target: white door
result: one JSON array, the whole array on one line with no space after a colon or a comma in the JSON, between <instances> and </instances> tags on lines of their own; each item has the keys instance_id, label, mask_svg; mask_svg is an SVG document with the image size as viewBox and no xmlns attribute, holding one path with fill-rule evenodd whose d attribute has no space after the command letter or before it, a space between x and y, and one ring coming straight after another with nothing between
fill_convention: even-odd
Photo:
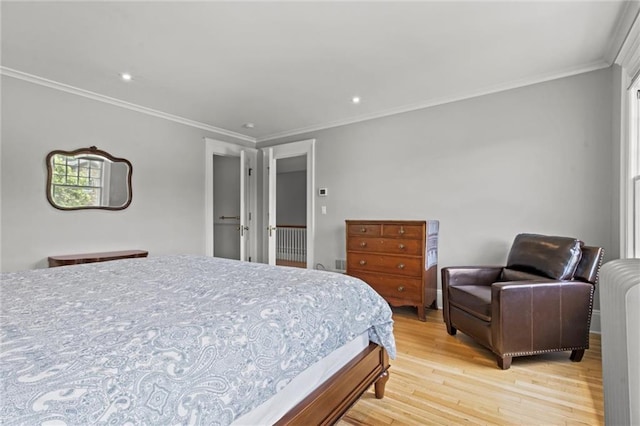
<instances>
[{"instance_id":1,"label":"white door","mask_svg":"<svg viewBox=\"0 0 640 426\"><path fill-rule=\"evenodd\" d=\"M238 227L240 242L240 260L248 261L252 260L248 254L249 230L250 214L249 205L250 205L248 196L251 190L250 181L251 165L245 150L240 150L240 157L240 222Z\"/></svg>"},{"instance_id":2,"label":"white door","mask_svg":"<svg viewBox=\"0 0 640 426\"><path fill-rule=\"evenodd\" d=\"M273 148L269 148L266 150L267 168L268 201L267 224L268 258L268 264L272 265L276 265L276 234L277 230L276 225L276 188L277 162L274 156Z\"/></svg>"},{"instance_id":3,"label":"white door","mask_svg":"<svg viewBox=\"0 0 640 426\"><path fill-rule=\"evenodd\" d=\"M206 253L209 257L214 255L214 246L215 242L214 235L214 184L213 159L215 155L221 156L236 157L240 163L240 201L239 224L237 228L237 235L240 245L240 260L249 261L254 260L257 249L256 242L257 238L254 213L257 205L257 195L254 170L257 158L257 150L221 141L205 138L206 150L205 213L206 220L205 224L206 236Z\"/></svg>"},{"instance_id":4,"label":"white door","mask_svg":"<svg viewBox=\"0 0 640 426\"><path fill-rule=\"evenodd\" d=\"M315 199L314 195L315 181L314 163L315 153L315 139L284 144L262 149L263 153L264 167L264 214L266 226L266 234L264 241L263 249L267 255L265 260L270 264L276 264L276 183L277 173L276 164L278 159L302 156L306 156L307 190L306 227L307 225L306 248L307 268L312 270L314 263L314 251L313 253L315 218Z\"/></svg>"}]
</instances>

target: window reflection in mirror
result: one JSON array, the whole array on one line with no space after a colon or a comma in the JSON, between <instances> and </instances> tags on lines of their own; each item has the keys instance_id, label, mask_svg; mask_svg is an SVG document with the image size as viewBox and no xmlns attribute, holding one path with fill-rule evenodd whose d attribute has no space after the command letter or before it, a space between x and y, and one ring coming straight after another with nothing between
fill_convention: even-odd
<instances>
[{"instance_id":1,"label":"window reflection in mirror","mask_svg":"<svg viewBox=\"0 0 640 426\"><path fill-rule=\"evenodd\" d=\"M114 157L104 151L99 150L95 147L71 151L52 151L47 157L48 180L47 187L47 198L54 207L65 210L84 209L104 209L117 210L126 208L130 203L132 198L131 183L132 166L130 162L124 159Z\"/></svg>"}]
</instances>

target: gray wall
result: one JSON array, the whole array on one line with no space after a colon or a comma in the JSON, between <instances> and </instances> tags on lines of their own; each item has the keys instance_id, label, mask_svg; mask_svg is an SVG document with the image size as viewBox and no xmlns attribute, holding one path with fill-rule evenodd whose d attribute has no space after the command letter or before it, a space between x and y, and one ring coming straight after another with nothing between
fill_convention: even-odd
<instances>
[{"instance_id":1,"label":"gray wall","mask_svg":"<svg viewBox=\"0 0 640 426\"><path fill-rule=\"evenodd\" d=\"M344 220L361 218L400 219L440 219L441 225L439 265L503 263L514 235L522 231L576 236L606 249L608 260L619 257L616 194L618 181L612 117L617 126L613 83L620 79L613 69L607 69L421 110L260 144L259 146L316 138L316 184L329 189L329 195L315 206L327 205L327 215L316 212L316 261L330 266L344 257ZM2 111L2 254L2 271L44 266L47 255L132 248L147 248L153 253L204 253L204 136L231 142L229 138L3 76ZM61 212L48 205L44 194L46 153L54 149L71 149L93 145L133 162L133 205L120 212L93 211Z\"/></svg>"},{"instance_id":2,"label":"gray wall","mask_svg":"<svg viewBox=\"0 0 640 426\"><path fill-rule=\"evenodd\" d=\"M276 217L277 225L306 225L306 171L295 171L297 172L278 173L276 183Z\"/></svg>"},{"instance_id":3,"label":"gray wall","mask_svg":"<svg viewBox=\"0 0 640 426\"><path fill-rule=\"evenodd\" d=\"M439 265L503 264L515 234L527 232L575 236L590 244L605 247L607 259L618 257L618 238L611 225L617 212L612 200L613 177L612 118L612 70L606 69L407 113L263 143L259 147L312 138L316 138L316 185L328 188L329 195L315 206L327 205L327 215L316 212L315 261L328 266L345 257L344 219L440 219Z\"/></svg>"},{"instance_id":4,"label":"gray wall","mask_svg":"<svg viewBox=\"0 0 640 426\"><path fill-rule=\"evenodd\" d=\"M611 226L612 234L615 238L616 247L615 258L618 258L623 251L622 246L623 242L620 241L621 225L621 188L622 180L621 173L622 161L621 156L623 139L621 132L623 125L628 127L627 120L622 118L623 104L626 100L625 96L627 88L624 86L623 79L624 70L618 65L611 66L612 86L612 162L611 177L612 181L611 200L614 210L611 220Z\"/></svg>"},{"instance_id":5,"label":"gray wall","mask_svg":"<svg viewBox=\"0 0 640 426\"><path fill-rule=\"evenodd\" d=\"M2 194L1 217L1 271L12 271L46 266L46 256L89 252L128 249L148 249L151 254L178 253L204 254L205 247L204 228L204 136L230 141L227 137L8 77L2 75L2 131L1 184ZM46 200L45 191L46 174L45 157L49 151L57 149L69 150L92 145L109 152L114 156L127 158L133 165L133 201L129 208L120 212L91 210L67 212L54 209Z\"/></svg>"}]
</instances>

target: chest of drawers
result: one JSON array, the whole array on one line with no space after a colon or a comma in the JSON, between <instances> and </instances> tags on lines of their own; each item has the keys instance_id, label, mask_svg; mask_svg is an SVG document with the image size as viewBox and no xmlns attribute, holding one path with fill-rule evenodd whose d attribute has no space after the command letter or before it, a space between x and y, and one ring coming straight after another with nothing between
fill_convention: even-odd
<instances>
[{"instance_id":1,"label":"chest of drawers","mask_svg":"<svg viewBox=\"0 0 640 426\"><path fill-rule=\"evenodd\" d=\"M371 286L393 306L416 306L419 319L425 320L425 307L436 307L437 279L437 248L439 224L438 220L422 221L410 221L346 220L347 274L361 279Z\"/></svg>"}]
</instances>

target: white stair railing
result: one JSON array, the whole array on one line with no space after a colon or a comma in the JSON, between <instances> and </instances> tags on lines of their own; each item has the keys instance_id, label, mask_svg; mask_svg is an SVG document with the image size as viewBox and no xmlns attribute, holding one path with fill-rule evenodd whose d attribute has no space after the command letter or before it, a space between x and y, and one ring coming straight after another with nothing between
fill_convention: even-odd
<instances>
[{"instance_id":1,"label":"white stair railing","mask_svg":"<svg viewBox=\"0 0 640 426\"><path fill-rule=\"evenodd\" d=\"M306 247L307 243L306 234L306 226L280 225L276 225L276 260L280 260L292 262L306 263Z\"/></svg>"}]
</instances>

